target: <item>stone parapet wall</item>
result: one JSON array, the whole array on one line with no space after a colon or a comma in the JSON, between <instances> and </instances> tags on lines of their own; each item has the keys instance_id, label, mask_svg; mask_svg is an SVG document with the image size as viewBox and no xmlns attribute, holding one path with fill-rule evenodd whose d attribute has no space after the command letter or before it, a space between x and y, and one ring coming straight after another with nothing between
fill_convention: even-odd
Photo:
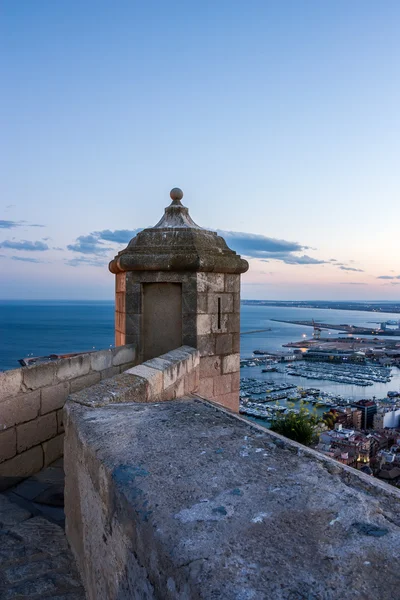
<instances>
[{"instance_id":1,"label":"stone parapet wall","mask_svg":"<svg viewBox=\"0 0 400 600\"><path fill-rule=\"evenodd\" d=\"M199 387L200 367L200 359L198 351L187 346L183 346L177 349L143 363L127 370L122 374L106 380L81 391L70 395L66 408L71 403L81 404L91 408L120 403L140 403L161 402L175 399L187 394L195 393Z\"/></svg>"},{"instance_id":2,"label":"stone parapet wall","mask_svg":"<svg viewBox=\"0 0 400 600\"><path fill-rule=\"evenodd\" d=\"M62 409L69 394L88 387L122 372L136 364L136 349L134 344L75 356L21 368L0 373L0 489L4 489L20 478L29 476L63 455L63 414Z\"/></svg>"},{"instance_id":3,"label":"stone parapet wall","mask_svg":"<svg viewBox=\"0 0 400 600\"><path fill-rule=\"evenodd\" d=\"M221 598L225 599L290 600L300 598L331 600L391 600L398 597L399 576L395 567L400 557L400 491L384 483L194 397L187 397L168 402L148 403L112 403L102 406L67 402L65 458L66 482L66 533L81 573L88 600L117 600L122 598L164 600Z\"/></svg>"}]
</instances>

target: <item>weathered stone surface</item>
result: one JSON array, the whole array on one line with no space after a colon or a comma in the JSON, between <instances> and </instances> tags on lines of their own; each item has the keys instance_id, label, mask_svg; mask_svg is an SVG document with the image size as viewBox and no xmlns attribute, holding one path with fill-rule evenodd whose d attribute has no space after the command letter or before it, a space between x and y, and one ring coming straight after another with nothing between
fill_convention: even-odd
<instances>
[{"instance_id":1,"label":"weathered stone surface","mask_svg":"<svg viewBox=\"0 0 400 600\"><path fill-rule=\"evenodd\" d=\"M7 459L12 458L16 453L16 432L15 428L11 428L13 429L8 429L4 431L0 431L0 463Z\"/></svg>"},{"instance_id":2,"label":"weathered stone surface","mask_svg":"<svg viewBox=\"0 0 400 600\"><path fill-rule=\"evenodd\" d=\"M52 438L42 444L44 455L44 465L45 467L53 463L54 461L63 456L64 433Z\"/></svg>"},{"instance_id":3,"label":"weathered stone surface","mask_svg":"<svg viewBox=\"0 0 400 600\"><path fill-rule=\"evenodd\" d=\"M51 362L50 363L46 363L34 365L22 368L23 384L23 389L28 390L36 390L53 384L55 379L55 363Z\"/></svg>"},{"instance_id":4,"label":"weathered stone surface","mask_svg":"<svg viewBox=\"0 0 400 600\"><path fill-rule=\"evenodd\" d=\"M109 350L104 350L96 352L90 353L90 369L96 371L102 371L111 367L112 367L112 363L113 353L111 349L107 349Z\"/></svg>"},{"instance_id":5,"label":"weathered stone surface","mask_svg":"<svg viewBox=\"0 0 400 600\"><path fill-rule=\"evenodd\" d=\"M148 382L149 387L151 396L155 398L159 396L163 390L164 386L164 381L163 372L159 370L151 368L145 364L142 364L126 371L127 375L137 376L138 377L144 379Z\"/></svg>"},{"instance_id":6,"label":"weathered stone surface","mask_svg":"<svg viewBox=\"0 0 400 600\"><path fill-rule=\"evenodd\" d=\"M234 352L233 345L233 338L232 334L221 334L216 336L216 354L219 355L232 354L230 353Z\"/></svg>"},{"instance_id":7,"label":"weathered stone surface","mask_svg":"<svg viewBox=\"0 0 400 600\"><path fill-rule=\"evenodd\" d=\"M62 408L68 396L69 392L69 382L63 382L55 386L46 387L41 390L41 413L42 415L55 410Z\"/></svg>"},{"instance_id":8,"label":"weathered stone surface","mask_svg":"<svg viewBox=\"0 0 400 600\"><path fill-rule=\"evenodd\" d=\"M200 374L201 378L205 378L214 377L221 374L221 358L218 356L210 356L201 358L200 363Z\"/></svg>"},{"instance_id":9,"label":"weathered stone surface","mask_svg":"<svg viewBox=\"0 0 400 600\"><path fill-rule=\"evenodd\" d=\"M39 444L44 441L49 439L57 434L57 423L56 412L51 412L34 420L17 426L17 451L20 453L27 449Z\"/></svg>"},{"instance_id":10,"label":"weathered stone surface","mask_svg":"<svg viewBox=\"0 0 400 600\"><path fill-rule=\"evenodd\" d=\"M121 372L121 367L119 366L114 366L116 367L111 367L102 371L101 370L100 376L101 374L101 380L106 379L113 377Z\"/></svg>"},{"instance_id":11,"label":"weathered stone surface","mask_svg":"<svg viewBox=\"0 0 400 600\"><path fill-rule=\"evenodd\" d=\"M130 344L122 347L118 347L113 350L113 366L119 366L134 361L136 356L136 349L134 345Z\"/></svg>"},{"instance_id":12,"label":"weathered stone surface","mask_svg":"<svg viewBox=\"0 0 400 600\"><path fill-rule=\"evenodd\" d=\"M212 399L214 396L214 378L212 377L204 378L206 377L200 377L198 392L199 396L206 399Z\"/></svg>"},{"instance_id":13,"label":"weathered stone surface","mask_svg":"<svg viewBox=\"0 0 400 600\"><path fill-rule=\"evenodd\" d=\"M70 385L70 389L71 393L74 393L91 386L99 382L101 378L100 372L91 372L86 375L71 380Z\"/></svg>"},{"instance_id":14,"label":"weathered stone surface","mask_svg":"<svg viewBox=\"0 0 400 600\"><path fill-rule=\"evenodd\" d=\"M240 277L239 275L231 274L225 274L225 291L228 292L240 293Z\"/></svg>"},{"instance_id":15,"label":"weathered stone surface","mask_svg":"<svg viewBox=\"0 0 400 600\"><path fill-rule=\"evenodd\" d=\"M38 416L40 409L40 390L22 394L16 397L8 398L7 400L0 402L0 430L34 419Z\"/></svg>"},{"instance_id":16,"label":"weathered stone surface","mask_svg":"<svg viewBox=\"0 0 400 600\"><path fill-rule=\"evenodd\" d=\"M153 405L123 405L92 409L70 405L66 460L67 486L66 490L67 532L81 567L89 598L155 598L170 600L178 598L288 600L303 598L319 600L391 600L398 595L398 575L393 566L400 557L400 492L380 482L205 403L192 399ZM385 532L377 538L368 532L377 530Z\"/></svg>"},{"instance_id":17,"label":"weathered stone surface","mask_svg":"<svg viewBox=\"0 0 400 600\"><path fill-rule=\"evenodd\" d=\"M22 369L16 369L15 370L11 370L0 373L0 401L12 396L18 395L20 393L22 381Z\"/></svg>"},{"instance_id":18,"label":"weathered stone surface","mask_svg":"<svg viewBox=\"0 0 400 600\"><path fill-rule=\"evenodd\" d=\"M56 414L57 416L57 431L58 433L62 433L64 432L63 417L63 410L61 409L62 410L58 410Z\"/></svg>"},{"instance_id":19,"label":"weathered stone surface","mask_svg":"<svg viewBox=\"0 0 400 600\"><path fill-rule=\"evenodd\" d=\"M67 359L63 359L57 362L57 370L56 374L59 381L71 380L85 375L89 373L90 369L91 358L89 354L83 354L85 355L80 355Z\"/></svg>"},{"instance_id":20,"label":"weathered stone surface","mask_svg":"<svg viewBox=\"0 0 400 600\"><path fill-rule=\"evenodd\" d=\"M239 373L240 367L240 354L232 354L230 355L224 356L222 359L222 373L226 374L227 373Z\"/></svg>"},{"instance_id":21,"label":"weathered stone surface","mask_svg":"<svg viewBox=\"0 0 400 600\"><path fill-rule=\"evenodd\" d=\"M224 292L224 277L223 273L198 273L197 278L198 292L208 293L211 292Z\"/></svg>"},{"instance_id":22,"label":"weathered stone surface","mask_svg":"<svg viewBox=\"0 0 400 600\"><path fill-rule=\"evenodd\" d=\"M231 374L225 374L215 378L214 383L214 397L218 397L220 395L229 394L232 390L231 384L232 382L232 378Z\"/></svg>"},{"instance_id":23,"label":"weathered stone surface","mask_svg":"<svg viewBox=\"0 0 400 600\"><path fill-rule=\"evenodd\" d=\"M41 446L36 446L0 464L0 491L6 489L15 483L18 478L28 477L30 475L40 470L43 465L43 452Z\"/></svg>"}]
</instances>

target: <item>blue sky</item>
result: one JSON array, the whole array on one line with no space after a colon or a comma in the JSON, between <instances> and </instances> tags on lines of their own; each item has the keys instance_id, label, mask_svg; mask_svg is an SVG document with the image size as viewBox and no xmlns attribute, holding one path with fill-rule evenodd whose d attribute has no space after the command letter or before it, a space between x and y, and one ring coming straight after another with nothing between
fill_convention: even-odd
<instances>
[{"instance_id":1,"label":"blue sky","mask_svg":"<svg viewBox=\"0 0 400 600\"><path fill-rule=\"evenodd\" d=\"M329 3L316 0L185 2L169 1L55 1L3 0L0 10L1 97L0 264L1 298L113 298L114 282L106 264L136 229L157 223L168 200L169 188L182 186L193 219L203 226L223 231L230 246L250 258L251 269L243 278L242 297L274 299L399 299L400 293L399 235L400 77L400 5L397 1L339 0Z\"/></svg>"}]
</instances>

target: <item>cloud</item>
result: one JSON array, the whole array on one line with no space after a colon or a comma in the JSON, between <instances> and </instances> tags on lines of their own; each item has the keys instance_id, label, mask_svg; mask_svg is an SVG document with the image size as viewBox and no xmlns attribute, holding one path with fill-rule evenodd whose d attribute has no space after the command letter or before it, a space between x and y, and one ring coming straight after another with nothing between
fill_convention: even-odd
<instances>
[{"instance_id":1,"label":"cloud","mask_svg":"<svg viewBox=\"0 0 400 600\"><path fill-rule=\"evenodd\" d=\"M364 272L364 270L351 267L347 267L342 265L338 268L345 271L360 272Z\"/></svg>"},{"instance_id":2,"label":"cloud","mask_svg":"<svg viewBox=\"0 0 400 600\"><path fill-rule=\"evenodd\" d=\"M107 264L104 260L100 260L93 258L79 257L67 260L64 261L66 265L74 267L79 267L77 266L85 265L97 267L103 267Z\"/></svg>"},{"instance_id":3,"label":"cloud","mask_svg":"<svg viewBox=\"0 0 400 600\"><path fill-rule=\"evenodd\" d=\"M339 284L344 285L367 285L366 283L360 282L342 282Z\"/></svg>"},{"instance_id":4,"label":"cloud","mask_svg":"<svg viewBox=\"0 0 400 600\"><path fill-rule=\"evenodd\" d=\"M11 256L10 258L13 260L26 262L35 263L42 263L47 262L39 259L27 257Z\"/></svg>"},{"instance_id":5,"label":"cloud","mask_svg":"<svg viewBox=\"0 0 400 600\"><path fill-rule=\"evenodd\" d=\"M20 224L21 223L13 221L7 220L0 220L0 229L11 229L19 226Z\"/></svg>"},{"instance_id":6,"label":"cloud","mask_svg":"<svg viewBox=\"0 0 400 600\"><path fill-rule=\"evenodd\" d=\"M400 285L400 282L398 281L392 281L391 280L390 285Z\"/></svg>"},{"instance_id":7,"label":"cloud","mask_svg":"<svg viewBox=\"0 0 400 600\"><path fill-rule=\"evenodd\" d=\"M30 251L44 251L49 249L48 245L43 242L39 241L33 242L25 240L19 241L21 242L15 241L6 240L0 243L0 248L6 248L15 250Z\"/></svg>"},{"instance_id":8,"label":"cloud","mask_svg":"<svg viewBox=\"0 0 400 600\"><path fill-rule=\"evenodd\" d=\"M84 254L91 254L100 256L112 249L110 247L106 247L99 241L99 237L94 233L86 236L79 236L76 240L75 244L68 245L66 249L76 252Z\"/></svg>"},{"instance_id":9,"label":"cloud","mask_svg":"<svg viewBox=\"0 0 400 600\"><path fill-rule=\"evenodd\" d=\"M44 227L44 225L36 224L30 224L25 221L0 220L0 229L10 229L19 227L23 226L34 227Z\"/></svg>"},{"instance_id":10,"label":"cloud","mask_svg":"<svg viewBox=\"0 0 400 600\"><path fill-rule=\"evenodd\" d=\"M272 258L278 254L286 256L288 253L301 251L309 248L298 243L269 237L263 235L240 232L217 230L218 235L222 236L229 246L242 255L254 258Z\"/></svg>"},{"instance_id":11,"label":"cloud","mask_svg":"<svg viewBox=\"0 0 400 600\"><path fill-rule=\"evenodd\" d=\"M131 230L113 230L115 231L108 230L104 230L97 232L95 232L91 235L96 235L101 240L116 243L122 243L127 244L138 232L142 231L142 228Z\"/></svg>"},{"instance_id":12,"label":"cloud","mask_svg":"<svg viewBox=\"0 0 400 600\"><path fill-rule=\"evenodd\" d=\"M378 276L377 279L388 280L400 279L400 275L396 276L387 276L383 275L385 276Z\"/></svg>"}]
</instances>

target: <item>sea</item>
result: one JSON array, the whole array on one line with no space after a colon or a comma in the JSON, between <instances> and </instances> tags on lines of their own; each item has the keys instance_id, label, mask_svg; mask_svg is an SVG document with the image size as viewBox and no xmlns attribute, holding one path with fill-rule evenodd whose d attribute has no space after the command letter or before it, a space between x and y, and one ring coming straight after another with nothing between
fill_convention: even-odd
<instances>
[{"instance_id":1,"label":"sea","mask_svg":"<svg viewBox=\"0 0 400 600\"><path fill-rule=\"evenodd\" d=\"M38 356L105 349L114 346L114 301L24 301L0 301L0 371L19 368L18 360L31 356ZM254 350L278 351L285 350L281 345L293 341L299 341L304 335L311 337L313 328L273 321L270 319L291 320L313 320L335 324L352 324L358 326L372 326L378 322L390 320L398 320L399 314L327 309L296 308L255 305L241 305L241 358L251 357ZM392 371L393 379L389 384L376 383L368 388L325 381L289 376L284 372L263 374L260 367L246 367L241 369L241 376L279 382L288 382L303 387L317 387L325 391L356 399L377 397L382 398L391 390L400 391L400 372L396 367ZM323 335L335 338L339 332L324 330Z\"/></svg>"}]
</instances>

